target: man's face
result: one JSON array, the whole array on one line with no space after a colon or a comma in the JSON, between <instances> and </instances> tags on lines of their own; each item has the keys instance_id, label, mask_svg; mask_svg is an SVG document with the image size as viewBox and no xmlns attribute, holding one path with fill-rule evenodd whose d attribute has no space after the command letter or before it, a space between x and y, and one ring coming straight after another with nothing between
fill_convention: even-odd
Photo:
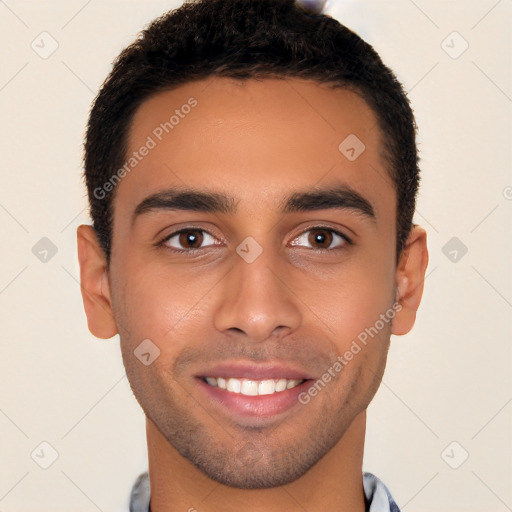
<instances>
[{"instance_id":1,"label":"man's face","mask_svg":"<svg viewBox=\"0 0 512 512\"><path fill-rule=\"evenodd\" d=\"M301 80L250 80L244 83L226 79L210 79L158 94L140 107L133 121L129 141L128 155L147 144L149 135L155 144L118 185L114 202L113 239L109 283L113 311L121 339L123 359L133 392L147 415L174 448L214 480L239 488L268 487L289 483L302 475L337 443L356 416L365 410L377 389L384 370L391 329L389 321L366 344L306 405L297 399L348 350L361 333L372 326L395 303L396 194L381 157L380 133L374 113L357 94ZM164 200L148 202L135 213L137 206L151 195L186 189L231 197L231 210L211 211L197 199L178 209L166 208ZM231 389L253 393L260 381L294 377L308 380L296 387L262 396L249 396L210 386L203 379L207 377L233 378ZM320 206L318 196L289 202L290 196L324 192L328 189L341 189L341 194ZM366 146L355 160L360 147L339 149L339 144L352 134ZM146 360L160 355L147 367L133 353L145 339ZM160 127L179 109L181 114L168 133ZM198 102L193 108L181 108L192 96ZM268 382L260 389L273 390Z\"/></svg>"}]
</instances>

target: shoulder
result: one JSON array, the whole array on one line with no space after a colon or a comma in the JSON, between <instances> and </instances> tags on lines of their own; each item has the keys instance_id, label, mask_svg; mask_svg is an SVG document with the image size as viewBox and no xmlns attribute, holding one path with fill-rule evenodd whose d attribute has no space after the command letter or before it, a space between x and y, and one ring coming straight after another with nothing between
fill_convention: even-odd
<instances>
[{"instance_id":1,"label":"shoulder","mask_svg":"<svg viewBox=\"0 0 512 512\"><path fill-rule=\"evenodd\" d=\"M363 472L363 485L366 498L369 504L368 512L400 512L399 508L387 487L380 479L371 473L367 472Z\"/></svg>"},{"instance_id":2,"label":"shoulder","mask_svg":"<svg viewBox=\"0 0 512 512\"><path fill-rule=\"evenodd\" d=\"M133 485L130 495L129 510L125 512L147 512L149 507L150 495L150 487L149 476L147 472L140 474Z\"/></svg>"}]
</instances>

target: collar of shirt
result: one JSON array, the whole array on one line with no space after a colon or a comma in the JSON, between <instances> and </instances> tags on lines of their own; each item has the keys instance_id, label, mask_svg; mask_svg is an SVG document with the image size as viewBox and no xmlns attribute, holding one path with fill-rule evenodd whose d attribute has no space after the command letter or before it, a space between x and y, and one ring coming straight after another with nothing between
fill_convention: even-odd
<instances>
[{"instance_id":1,"label":"collar of shirt","mask_svg":"<svg viewBox=\"0 0 512 512\"><path fill-rule=\"evenodd\" d=\"M399 508L384 483L374 475L368 472L363 472L363 486L367 504L366 512L400 512ZM150 491L149 477L147 471L138 477L132 488L130 497L129 512L149 512Z\"/></svg>"}]
</instances>

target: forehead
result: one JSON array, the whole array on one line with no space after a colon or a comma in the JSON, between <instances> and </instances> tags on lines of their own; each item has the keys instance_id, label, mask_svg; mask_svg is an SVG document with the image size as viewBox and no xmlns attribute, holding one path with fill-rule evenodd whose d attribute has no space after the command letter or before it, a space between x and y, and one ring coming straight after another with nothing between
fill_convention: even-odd
<instances>
[{"instance_id":1,"label":"forehead","mask_svg":"<svg viewBox=\"0 0 512 512\"><path fill-rule=\"evenodd\" d=\"M381 156L381 135L374 112L359 95L351 91L301 79L238 80L225 78L211 78L189 83L172 90L159 93L142 104L133 118L128 139L127 161L134 164L118 186L117 194L123 203L136 204L149 194L175 186L185 186L218 191L228 191L248 207L252 206L257 193L260 206L262 200L272 204L291 189L310 189L320 184L324 185L344 183L373 195L382 195L383 186L393 195L393 187Z\"/></svg>"}]
</instances>

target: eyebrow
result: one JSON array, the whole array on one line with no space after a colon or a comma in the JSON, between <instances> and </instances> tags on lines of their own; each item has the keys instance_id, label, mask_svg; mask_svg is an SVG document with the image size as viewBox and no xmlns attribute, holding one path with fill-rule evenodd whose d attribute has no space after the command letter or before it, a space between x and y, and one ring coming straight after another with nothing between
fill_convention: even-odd
<instances>
[{"instance_id":1,"label":"eyebrow","mask_svg":"<svg viewBox=\"0 0 512 512\"><path fill-rule=\"evenodd\" d=\"M237 202L234 197L216 192L198 190L193 188L177 188L158 192L143 199L136 207L132 216L132 225L138 217L149 212L162 211L190 211L210 213L220 213L234 215L237 211ZM325 188L318 188L312 191L295 191L277 203L280 213L302 212L329 209L339 209L353 211L373 221L377 219L371 202L349 186L344 185Z\"/></svg>"}]
</instances>

